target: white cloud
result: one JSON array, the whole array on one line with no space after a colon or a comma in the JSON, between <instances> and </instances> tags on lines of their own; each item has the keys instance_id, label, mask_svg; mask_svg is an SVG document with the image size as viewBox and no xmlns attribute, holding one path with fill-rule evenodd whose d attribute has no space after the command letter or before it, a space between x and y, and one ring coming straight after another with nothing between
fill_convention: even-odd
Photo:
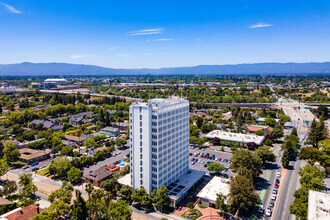
<instances>
[{"instance_id":1,"label":"white cloud","mask_svg":"<svg viewBox=\"0 0 330 220\"><path fill-rule=\"evenodd\" d=\"M268 27L272 26L272 24L262 23L257 23L259 24L250 25L249 28L261 28Z\"/></svg>"},{"instance_id":2,"label":"white cloud","mask_svg":"<svg viewBox=\"0 0 330 220\"><path fill-rule=\"evenodd\" d=\"M126 58L130 56L130 54L129 54L117 53L119 54L115 54L120 57Z\"/></svg>"},{"instance_id":3,"label":"white cloud","mask_svg":"<svg viewBox=\"0 0 330 220\"><path fill-rule=\"evenodd\" d=\"M108 49L111 51L113 51L118 49L118 47L112 47Z\"/></svg>"},{"instance_id":4,"label":"white cloud","mask_svg":"<svg viewBox=\"0 0 330 220\"><path fill-rule=\"evenodd\" d=\"M153 29L146 29L134 31L130 32L129 35L130 36L146 35L150 35L159 34L163 32L163 28L155 28Z\"/></svg>"},{"instance_id":5,"label":"white cloud","mask_svg":"<svg viewBox=\"0 0 330 220\"><path fill-rule=\"evenodd\" d=\"M140 54L146 56L150 56L150 54L145 52L140 52Z\"/></svg>"},{"instance_id":6,"label":"white cloud","mask_svg":"<svg viewBox=\"0 0 330 220\"><path fill-rule=\"evenodd\" d=\"M87 58L94 57L94 55L90 55L80 54L73 54L75 55L71 55L70 58L73 59L78 59Z\"/></svg>"},{"instance_id":7,"label":"white cloud","mask_svg":"<svg viewBox=\"0 0 330 220\"><path fill-rule=\"evenodd\" d=\"M153 41L172 41L174 39L168 38L166 39L156 39Z\"/></svg>"},{"instance_id":8,"label":"white cloud","mask_svg":"<svg viewBox=\"0 0 330 220\"><path fill-rule=\"evenodd\" d=\"M9 12L16 14L21 14L22 12L16 9L12 6L4 3L2 2L0 2L0 4L4 6Z\"/></svg>"}]
</instances>

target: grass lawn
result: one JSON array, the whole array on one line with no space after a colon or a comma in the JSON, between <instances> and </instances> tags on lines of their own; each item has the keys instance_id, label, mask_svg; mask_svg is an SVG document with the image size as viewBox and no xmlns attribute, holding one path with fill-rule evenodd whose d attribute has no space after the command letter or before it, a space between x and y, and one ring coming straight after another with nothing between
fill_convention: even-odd
<instances>
[{"instance_id":1,"label":"grass lawn","mask_svg":"<svg viewBox=\"0 0 330 220\"><path fill-rule=\"evenodd\" d=\"M37 174L43 176L49 177L51 178L54 176L49 174L49 170L47 166L47 168L37 171Z\"/></svg>"},{"instance_id":2,"label":"grass lawn","mask_svg":"<svg viewBox=\"0 0 330 220\"><path fill-rule=\"evenodd\" d=\"M209 208L201 204L198 204L198 207L202 209L204 209Z\"/></svg>"},{"instance_id":3,"label":"grass lawn","mask_svg":"<svg viewBox=\"0 0 330 220\"><path fill-rule=\"evenodd\" d=\"M181 215L183 217L189 219L195 220L204 215L197 209L190 209L188 210ZM192 217L187 217L186 214L192 212L192 211L200 213L196 216Z\"/></svg>"}]
</instances>

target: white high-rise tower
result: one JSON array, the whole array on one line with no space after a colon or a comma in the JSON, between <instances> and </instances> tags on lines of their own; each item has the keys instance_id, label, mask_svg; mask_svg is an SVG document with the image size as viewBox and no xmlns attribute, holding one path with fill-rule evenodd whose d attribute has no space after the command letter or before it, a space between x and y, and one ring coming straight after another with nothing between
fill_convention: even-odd
<instances>
[{"instance_id":1,"label":"white high-rise tower","mask_svg":"<svg viewBox=\"0 0 330 220\"><path fill-rule=\"evenodd\" d=\"M175 97L171 97L167 99L152 99L147 102L133 103L130 107L130 120L131 160L131 182L133 190L144 187L149 194L153 189L157 189L162 185L168 185L178 179L182 175L189 171L189 101L183 98Z\"/></svg>"}]
</instances>

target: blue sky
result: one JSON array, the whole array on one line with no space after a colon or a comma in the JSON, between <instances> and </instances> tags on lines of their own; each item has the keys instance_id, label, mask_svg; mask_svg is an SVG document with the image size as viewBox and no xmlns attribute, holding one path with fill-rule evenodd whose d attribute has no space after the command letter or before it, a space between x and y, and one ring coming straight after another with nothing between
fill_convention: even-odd
<instances>
[{"instance_id":1,"label":"blue sky","mask_svg":"<svg viewBox=\"0 0 330 220\"><path fill-rule=\"evenodd\" d=\"M151 68L185 66L208 64L228 64L270 62L319 62L330 61L330 0L265 0L261 1L253 0L168 0L146 1L110 0L106 1L96 0L0 0L0 64L26 62L61 62L97 65L116 68Z\"/></svg>"}]
</instances>

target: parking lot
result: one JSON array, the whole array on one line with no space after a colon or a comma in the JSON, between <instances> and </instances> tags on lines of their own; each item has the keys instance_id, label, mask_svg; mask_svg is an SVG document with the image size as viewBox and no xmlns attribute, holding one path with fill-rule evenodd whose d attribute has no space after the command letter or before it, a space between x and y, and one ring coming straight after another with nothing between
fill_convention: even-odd
<instances>
[{"instance_id":1,"label":"parking lot","mask_svg":"<svg viewBox=\"0 0 330 220\"><path fill-rule=\"evenodd\" d=\"M189 151L190 154L189 159L190 168L200 170L207 172L210 172L206 169L208 168L204 166L208 162L214 162L222 164L224 167L228 167L229 168L227 171L223 171L223 173L227 174L229 177L234 176L237 174L233 173L229 167L230 167L230 160L233 154L224 152L216 151L212 150L208 148L204 149L204 150L196 148L190 148ZM215 155L216 160L207 159L202 157L201 156L202 153L207 154L208 152L210 156ZM196 158L198 159L198 162L197 162L193 164L191 162L192 158ZM219 158L228 160L228 162L220 161L219 162ZM200 154L196 157L195 154L195 153L199 152Z\"/></svg>"}]
</instances>

